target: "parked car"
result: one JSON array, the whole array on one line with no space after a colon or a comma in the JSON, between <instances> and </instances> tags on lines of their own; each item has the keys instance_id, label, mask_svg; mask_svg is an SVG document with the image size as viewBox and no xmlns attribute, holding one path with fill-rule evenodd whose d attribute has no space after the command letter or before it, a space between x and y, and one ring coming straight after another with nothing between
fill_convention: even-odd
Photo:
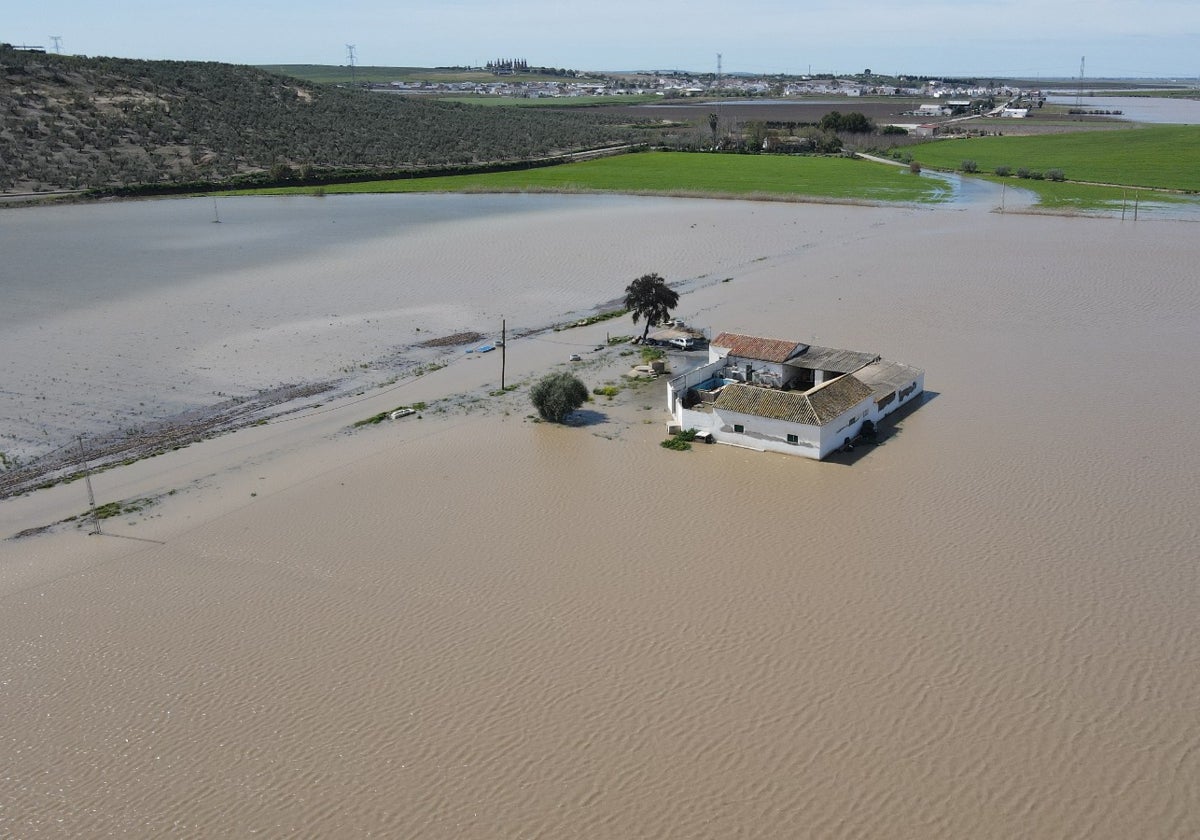
<instances>
[{"instance_id":1,"label":"parked car","mask_svg":"<svg viewBox=\"0 0 1200 840\"><path fill-rule=\"evenodd\" d=\"M568 360L574 362L581 361L581 356L578 354L571 354Z\"/></svg>"},{"instance_id":2,"label":"parked car","mask_svg":"<svg viewBox=\"0 0 1200 840\"><path fill-rule=\"evenodd\" d=\"M695 342L693 338L689 337L677 337L669 339L669 343L670 345L682 350L691 350L695 348Z\"/></svg>"}]
</instances>

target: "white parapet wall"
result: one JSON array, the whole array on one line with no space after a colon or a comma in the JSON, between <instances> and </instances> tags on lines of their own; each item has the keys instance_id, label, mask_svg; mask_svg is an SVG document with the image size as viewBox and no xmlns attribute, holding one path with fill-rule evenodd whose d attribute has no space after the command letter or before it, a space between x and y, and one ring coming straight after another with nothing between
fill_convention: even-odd
<instances>
[{"instance_id":1,"label":"white parapet wall","mask_svg":"<svg viewBox=\"0 0 1200 840\"><path fill-rule=\"evenodd\" d=\"M896 389L893 393L874 404L870 417L872 421L877 422L920 396L924 390L924 372L914 369L914 375L909 383Z\"/></svg>"},{"instance_id":2,"label":"white parapet wall","mask_svg":"<svg viewBox=\"0 0 1200 840\"><path fill-rule=\"evenodd\" d=\"M707 380L724 367L724 359L718 359L710 362L694 370L668 380L667 397L667 410L682 423L679 413L682 409L682 398L688 389ZM690 428L685 423L682 428Z\"/></svg>"}]
</instances>

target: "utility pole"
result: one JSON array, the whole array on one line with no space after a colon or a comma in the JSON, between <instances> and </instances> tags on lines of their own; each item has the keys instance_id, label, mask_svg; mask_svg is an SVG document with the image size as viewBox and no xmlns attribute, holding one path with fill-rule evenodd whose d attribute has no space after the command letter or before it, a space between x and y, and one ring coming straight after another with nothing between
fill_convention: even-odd
<instances>
[{"instance_id":1,"label":"utility pole","mask_svg":"<svg viewBox=\"0 0 1200 840\"><path fill-rule=\"evenodd\" d=\"M355 45L351 44L346 44L348 63L351 71L352 87L356 86L356 68Z\"/></svg>"},{"instance_id":2,"label":"utility pole","mask_svg":"<svg viewBox=\"0 0 1200 840\"><path fill-rule=\"evenodd\" d=\"M721 87L722 65L722 53L716 53L717 62L715 88L714 92L718 98L716 105L717 122L719 127L721 122L722 112ZM716 146L716 129L714 129L714 146Z\"/></svg>"},{"instance_id":3,"label":"utility pole","mask_svg":"<svg viewBox=\"0 0 1200 840\"><path fill-rule=\"evenodd\" d=\"M99 518L97 512L92 484L90 478L90 470L83 444L83 439L80 435L78 439L84 470L84 474L89 503L90 512L93 523L93 529L88 535L102 535Z\"/></svg>"},{"instance_id":4,"label":"utility pole","mask_svg":"<svg viewBox=\"0 0 1200 840\"><path fill-rule=\"evenodd\" d=\"M502 359L501 380L501 391L505 391L506 350L507 348L506 331L506 320L502 318L501 358Z\"/></svg>"},{"instance_id":5,"label":"utility pole","mask_svg":"<svg viewBox=\"0 0 1200 840\"><path fill-rule=\"evenodd\" d=\"M53 36L49 36L54 45L54 50L56 54L61 54L61 46L62 36L55 36L51 35Z\"/></svg>"}]
</instances>

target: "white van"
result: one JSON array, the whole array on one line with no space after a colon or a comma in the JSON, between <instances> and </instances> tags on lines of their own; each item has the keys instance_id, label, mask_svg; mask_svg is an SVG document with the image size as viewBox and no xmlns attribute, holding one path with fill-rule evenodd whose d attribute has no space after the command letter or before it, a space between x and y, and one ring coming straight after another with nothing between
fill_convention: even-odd
<instances>
[{"instance_id":1,"label":"white van","mask_svg":"<svg viewBox=\"0 0 1200 840\"><path fill-rule=\"evenodd\" d=\"M694 339L690 337L678 337L669 339L669 344L681 350L690 350L694 349L695 345Z\"/></svg>"}]
</instances>

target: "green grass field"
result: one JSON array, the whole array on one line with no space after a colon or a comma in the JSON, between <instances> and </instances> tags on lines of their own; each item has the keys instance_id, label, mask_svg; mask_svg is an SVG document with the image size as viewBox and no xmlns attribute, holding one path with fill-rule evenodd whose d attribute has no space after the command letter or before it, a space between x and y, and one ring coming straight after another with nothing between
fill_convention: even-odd
<instances>
[{"instance_id":1,"label":"green grass field","mask_svg":"<svg viewBox=\"0 0 1200 840\"><path fill-rule=\"evenodd\" d=\"M964 160L975 160L981 173L991 173L999 166L1009 166L1014 171L1023 167L1033 171L1062 170L1068 180L1133 187L1152 188L1190 192L1200 191L1200 126L1135 126L1127 129L1032 136L989 137L936 141L906 148L908 152L925 166L948 170L959 169ZM1029 182L1021 179L1018 186L1026 186Z\"/></svg>"},{"instance_id":2,"label":"green grass field","mask_svg":"<svg viewBox=\"0 0 1200 840\"><path fill-rule=\"evenodd\" d=\"M1137 97L1170 98L1200 99L1200 87L1191 87L1189 88L1176 88L1141 90L1119 90L1097 91L1093 93L1097 97Z\"/></svg>"},{"instance_id":3,"label":"green grass field","mask_svg":"<svg viewBox=\"0 0 1200 840\"><path fill-rule=\"evenodd\" d=\"M627 193L784 198L791 196L851 200L903 202L936 202L945 199L945 191L936 181L912 176L903 168L844 158L700 154L672 152L645 152L558 166L508 172L328 185L322 188L302 187L238 191L242 194L331 193L514 191L594 191Z\"/></svg>"},{"instance_id":4,"label":"green grass field","mask_svg":"<svg viewBox=\"0 0 1200 840\"><path fill-rule=\"evenodd\" d=\"M1161 204L1196 204L1196 198L1172 193L1166 193L1136 188L1112 187L1066 182L1038 181L1030 179L1005 178L983 175L987 180L1036 193L1039 207L1054 211L1118 211L1125 205L1131 208L1136 201L1143 203L1153 202Z\"/></svg>"}]
</instances>

